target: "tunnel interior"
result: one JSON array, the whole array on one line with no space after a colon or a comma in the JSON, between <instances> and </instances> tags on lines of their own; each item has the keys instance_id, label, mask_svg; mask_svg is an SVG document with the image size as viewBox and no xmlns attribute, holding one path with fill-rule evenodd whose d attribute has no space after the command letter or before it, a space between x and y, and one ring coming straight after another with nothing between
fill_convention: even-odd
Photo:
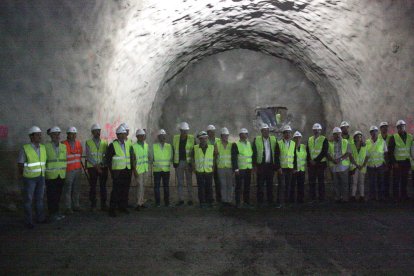
<instances>
[{"instance_id":1,"label":"tunnel interior","mask_svg":"<svg viewBox=\"0 0 414 276\"><path fill-rule=\"evenodd\" d=\"M162 85L157 93L150 115L148 126L149 130L163 128L170 134L175 133L180 122L185 121L189 122L192 127L192 132L197 132L206 129L207 125L212 124L218 129L224 126L228 127L233 137L237 137L238 130L242 127L249 128L252 137L258 133L254 120L256 107L281 106L288 108L287 120L291 126L308 136L312 129L305 127L314 122L319 122L325 125L325 117L323 113L323 102L313 83L309 81L305 74L290 61L265 54L261 52L244 49L235 49L211 55L189 65L167 82Z\"/></svg>"}]
</instances>

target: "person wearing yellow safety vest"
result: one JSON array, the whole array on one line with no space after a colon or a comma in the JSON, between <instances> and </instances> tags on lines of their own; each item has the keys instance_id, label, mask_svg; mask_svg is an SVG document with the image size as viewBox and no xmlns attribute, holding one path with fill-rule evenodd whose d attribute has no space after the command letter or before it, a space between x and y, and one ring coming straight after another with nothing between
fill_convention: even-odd
<instances>
[{"instance_id":1,"label":"person wearing yellow safety vest","mask_svg":"<svg viewBox=\"0 0 414 276\"><path fill-rule=\"evenodd\" d=\"M394 165L393 166L393 196L394 200L399 201L404 201L408 200L407 188L408 176L411 167L410 160L410 151L413 141L413 135L406 133L406 123L402 120L398 120L396 124L397 132L390 138L388 147L389 153L390 164Z\"/></svg>"},{"instance_id":2,"label":"person wearing yellow safety vest","mask_svg":"<svg viewBox=\"0 0 414 276\"><path fill-rule=\"evenodd\" d=\"M126 136L125 143L129 145L130 146L132 146L132 140L127 137L129 137L130 129L128 125L124 122L125 123L121 123L120 126L123 126L125 128L126 132Z\"/></svg>"},{"instance_id":3,"label":"person wearing yellow safety vest","mask_svg":"<svg viewBox=\"0 0 414 276\"><path fill-rule=\"evenodd\" d=\"M263 123L260 128L261 134L255 138L252 144L253 152L253 166L257 176L257 203L259 206L263 206L264 192L263 190L266 184L267 202L269 206L273 204L273 179L275 170L274 161L275 147L277 142L275 136L270 135L269 124Z\"/></svg>"},{"instance_id":4,"label":"person wearing yellow safety vest","mask_svg":"<svg viewBox=\"0 0 414 276\"><path fill-rule=\"evenodd\" d=\"M154 183L154 193L156 206L160 208L160 185L162 180L164 194L164 203L166 207L170 206L169 195L170 168L173 160L173 150L171 144L166 143L166 137L167 133L164 129L160 129L158 133L158 143L153 144L151 154L151 158L153 171Z\"/></svg>"},{"instance_id":5,"label":"person wearing yellow safety vest","mask_svg":"<svg viewBox=\"0 0 414 276\"><path fill-rule=\"evenodd\" d=\"M350 158L352 158L350 144L349 146L348 140L341 138L341 130L339 127L335 127L332 132L333 136L333 141L329 142L329 148L328 152L327 157L330 162L330 168L332 173L333 179L333 184L335 192L335 200L337 203L346 202L348 201L349 191L348 179L350 162Z\"/></svg>"},{"instance_id":6,"label":"person wearing yellow safety vest","mask_svg":"<svg viewBox=\"0 0 414 276\"><path fill-rule=\"evenodd\" d=\"M192 153L193 166L195 171L197 181L198 191L198 196L200 208L212 207L212 183L214 167L214 161L216 154L215 145L211 145L207 142L208 136L205 131L200 131L197 136L199 140L199 144L194 146Z\"/></svg>"},{"instance_id":7,"label":"person wearing yellow safety vest","mask_svg":"<svg viewBox=\"0 0 414 276\"><path fill-rule=\"evenodd\" d=\"M116 208L117 208L122 212L127 214L130 212L127 210L128 204L128 197L131 179L131 173L132 163L131 152L132 148L131 144L126 142L127 132L125 128L121 125L116 130L117 139L114 140L108 147L105 157L105 164L107 164L112 177L112 182L113 182L110 200L109 215L113 217L117 217Z\"/></svg>"},{"instance_id":8,"label":"person wearing yellow safety vest","mask_svg":"<svg viewBox=\"0 0 414 276\"><path fill-rule=\"evenodd\" d=\"M138 212L141 208L145 208L144 202L144 191L145 183L148 177L148 172L149 166L148 164L149 160L148 153L149 155L148 145L145 141L146 137L146 132L142 129L137 129L136 134L137 142L132 145L132 149L133 169L135 179L137 187L136 200L137 204L136 209Z\"/></svg>"},{"instance_id":9,"label":"person wearing yellow safety vest","mask_svg":"<svg viewBox=\"0 0 414 276\"><path fill-rule=\"evenodd\" d=\"M216 163L217 167L217 171L220 183L222 204L225 207L230 207L233 201L234 185L234 180L231 159L231 151L233 143L228 141L229 135L229 130L225 127L221 129L221 138L216 144L217 150Z\"/></svg>"},{"instance_id":10,"label":"person wearing yellow safety vest","mask_svg":"<svg viewBox=\"0 0 414 276\"><path fill-rule=\"evenodd\" d=\"M59 213L59 205L62 192L65 181L66 174L67 160L67 153L66 146L60 143L60 137L61 129L57 126L55 126L50 129L49 134L51 138L51 142L46 143L45 146L47 158L45 175L46 183L46 191L48 207L49 217L49 221L55 221L63 219L65 217Z\"/></svg>"},{"instance_id":11,"label":"person wearing yellow safety vest","mask_svg":"<svg viewBox=\"0 0 414 276\"><path fill-rule=\"evenodd\" d=\"M45 223L46 221L44 213L43 199L45 186L45 174L47 158L45 146L41 144L41 128L34 126L29 129L28 133L30 138L30 143L25 144L19 152L19 156L17 161L19 174L22 178L23 182L23 202L25 226L30 229L34 229L34 224L32 216L32 202L35 202L37 222L40 223Z\"/></svg>"},{"instance_id":12,"label":"person wearing yellow safety vest","mask_svg":"<svg viewBox=\"0 0 414 276\"><path fill-rule=\"evenodd\" d=\"M188 134L189 129L189 124L183 121L180 125L180 134L174 135L173 140L173 145L174 155L173 164L176 171L178 195L179 201L177 205L178 206L184 205L184 195L183 191L184 183L184 175L186 182L188 195L188 199L187 203L190 207L193 203L192 180L192 166L191 153L194 147L195 143L195 139L193 135Z\"/></svg>"},{"instance_id":13,"label":"person wearing yellow safety vest","mask_svg":"<svg viewBox=\"0 0 414 276\"><path fill-rule=\"evenodd\" d=\"M292 129L289 125L285 125L282 129L282 138L277 143L275 147L275 165L278 175L277 198L277 206L281 208L281 193L284 189L284 201L287 203L295 203L295 186L292 181L292 177L295 172L296 174L297 166L296 145L294 141L292 141L291 136Z\"/></svg>"},{"instance_id":14,"label":"person wearing yellow safety vest","mask_svg":"<svg viewBox=\"0 0 414 276\"><path fill-rule=\"evenodd\" d=\"M353 137L354 143L350 144L352 157L350 168L350 174L353 178L351 195L350 201L355 202L356 200L356 195L357 189L359 192L359 202L365 202L364 195L365 179L365 175L367 170L366 166L368 158L367 157L367 149L366 145L363 140L363 136L361 131L355 131Z\"/></svg>"},{"instance_id":15,"label":"person wearing yellow safety vest","mask_svg":"<svg viewBox=\"0 0 414 276\"><path fill-rule=\"evenodd\" d=\"M221 184L219 180L218 171L216 166L214 169L213 176L215 192L215 196L216 200L217 203L221 203L222 199L221 190ZM220 139L216 137L215 138L216 134L215 133L216 129L214 125L209 125L207 126L208 144L215 146ZM212 202L215 202L213 201L215 200L211 199Z\"/></svg>"},{"instance_id":16,"label":"person wearing yellow safety vest","mask_svg":"<svg viewBox=\"0 0 414 276\"><path fill-rule=\"evenodd\" d=\"M96 187L99 177L100 195L100 206L102 211L107 211L107 193L106 184L108 176L108 170L107 166L103 163L105 154L108 147L108 142L100 138L101 128L99 124L93 124L91 128L92 138L86 141L85 145L86 155L86 165L88 172L90 184L89 197L91 204L91 211L95 211L96 207Z\"/></svg>"},{"instance_id":17,"label":"person wearing yellow safety vest","mask_svg":"<svg viewBox=\"0 0 414 276\"><path fill-rule=\"evenodd\" d=\"M241 128L239 134L240 140L232 145L231 154L232 164L232 168L234 172L235 176L235 195L236 207L239 208L241 207L241 197L242 185L243 187L243 206L248 208L251 207L250 202L250 194L251 172L253 167L252 162L253 150L251 144L248 140L248 130L245 128Z\"/></svg>"},{"instance_id":18,"label":"person wearing yellow safety vest","mask_svg":"<svg viewBox=\"0 0 414 276\"><path fill-rule=\"evenodd\" d=\"M321 135L322 127L319 123L315 123L312 128L313 136L309 137L307 145L307 157L308 173L310 190L310 197L311 201L316 201L316 182L318 182L318 189L319 201L322 202L325 200L325 170L327 166L326 159L326 155L328 151L329 146L328 141L325 136Z\"/></svg>"},{"instance_id":19,"label":"person wearing yellow safety vest","mask_svg":"<svg viewBox=\"0 0 414 276\"><path fill-rule=\"evenodd\" d=\"M296 172L293 174L292 179L292 185L295 186L296 184L296 192L297 190L296 197L297 203L303 203L304 201L304 191L305 177L305 173L307 157L306 147L303 143L302 145L301 142L302 134L298 131L296 131L293 136L293 139L295 143L296 149Z\"/></svg>"},{"instance_id":20,"label":"person wearing yellow safety vest","mask_svg":"<svg viewBox=\"0 0 414 276\"><path fill-rule=\"evenodd\" d=\"M384 179L385 161L385 157L388 151L386 142L382 138L378 137L378 128L375 126L371 126L369 130L371 138L366 141L367 153L367 170L369 185L369 199L371 200L384 199Z\"/></svg>"},{"instance_id":21,"label":"person wearing yellow safety vest","mask_svg":"<svg viewBox=\"0 0 414 276\"><path fill-rule=\"evenodd\" d=\"M390 198L390 189L391 177L392 165L390 164L389 155L388 151L385 157L385 165L386 163L384 174L384 194L385 200L389 200ZM389 141L392 136L391 134L388 134L388 122L381 122L379 126L380 132L382 137L386 143L386 144L388 148L389 142Z\"/></svg>"},{"instance_id":22,"label":"person wearing yellow safety vest","mask_svg":"<svg viewBox=\"0 0 414 276\"><path fill-rule=\"evenodd\" d=\"M343 139L347 140L349 145L351 145L352 144L354 140L352 136L349 133L350 124L346 121L342 121L340 124L340 128L342 132L341 135L342 139ZM351 195L351 188L353 184L353 177L351 176L351 172L349 169L348 174L348 193L349 191L348 199Z\"/></svg>"}]
</instances>

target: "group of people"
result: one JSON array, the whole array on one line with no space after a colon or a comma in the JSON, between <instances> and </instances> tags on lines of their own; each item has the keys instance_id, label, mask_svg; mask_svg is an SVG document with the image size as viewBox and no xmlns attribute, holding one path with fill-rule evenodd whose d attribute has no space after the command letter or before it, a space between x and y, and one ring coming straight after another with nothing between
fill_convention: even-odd
<instances>
[{"instance_id":1,"label":"group of people","mask_svg":"<svg viewBox=\"0 0 414 276\"><path fill-rule=\"evenodd\" d=\"M189 134L189 125L185 122L180 123L180 133L173 136L172 144L167 143L167 132L161 128L157 134L157 141L150 146L146 142L146 129L137 129L135 143L128 138L130 128L124 122L116 130L117 139L109 143L100 137L101 127L95 123L91 128L91 139L86 141L84 150L80 141L76 139L77 130L74 126L67 129L67 139L61 143L60 137L61 129L56 126L47 130L51 141L43 145L40 127L34 126L29 130L30 143L23 145L18 158L18 167L23 180L23 195L25 224L29 228L34 228L34 222L41 223L63 219L65 215L81 210L79 203L80 185L79 177L83 168L90 185L89 199L91 212L97 209L96 188L98 181L100 188L100 208L114 217L120 212L128 213L128 198L132 179L137 182L136 211L145 208L144 188L151 170L153 182L156 207L161 205L160 187L162 183L164 206L170 206L169 188L171 165L175 168L177 181L178 201L175 205L193 205L192 173L195 172L198 190L198 201L201 208L210 208L215 200L224 206L251 207L250 192L252 174L256 174L258 206L268 205L278 207L283 203L304 203L305 171L308 175L310 201L325 201L325 170L329 167L332 176L336 202L365 200L365 173L369 174L369 200L390 200L403 201L408 199L407 188L409 170L414 170L413 162L414 148L412 135L406 132L406 124L402 119L396 123L397 133L388 135L388 122L381 122L379 127L370 126L369 137L365 138L361 131L349 132L349 123L345 121L333 129L331 140L321 134L322 126L316 122L312 128L313 134L304 145L301 133L286 125L282 129L282 137L272 136L268 125L263 123L260 128L261 133L250 142L248 130L244 128L240 129L238 142L229 142L229 130L225 127L220 130L220 138L216 137L216 128L210 124L205 131L200 131L196 136ZM109 170L112 180L112 190L108 207L106 185ZM43 198L45 186L49 215L47 219L43 209ZM62 192L65 209L63 214L59 210ZM36 219L32 217L32 205L35 201ZM276 173L278 185L274 194L274 177ZM391 174L393 178L392 197L390 193ZM81 160L85 153L85 165Z\"/></svg>"}]
</instances>

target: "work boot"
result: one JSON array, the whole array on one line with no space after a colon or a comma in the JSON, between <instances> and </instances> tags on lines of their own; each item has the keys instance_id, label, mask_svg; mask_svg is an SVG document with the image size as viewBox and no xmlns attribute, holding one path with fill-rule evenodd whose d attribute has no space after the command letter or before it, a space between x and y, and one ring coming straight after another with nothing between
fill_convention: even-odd
<instances>
[{"instance_id":1,"label":"work boot","mask_svg":"<svg viewBox=\"0 0 414 276\"><path fill-rule=\"evenodd\" d=\"M363 203L364 201L365 203L365 199L364 196L360 196L359 198L359 202Z\"/></svg>"},{"instance_id":2,"label":"work boot","mask_svg":"<svg viewBox=\"0 0 414 276\"><path fill-rule=\"evenodd\" d=\"M176 206L180 206L184 205L184 201L182 200L180 200L176 205Z\"/></svg>"},{"instance_id":3,"label":"work boot","mask_svg":"<svg viewBox=\"0 0 414 276\"><path fill-rule=\"evenodd\" d=\"M71 208L67 208L65 211L66 216L67 215L69 215L73 214L73 210Z\"/></svg>"},{"instance_id":4,"label":"work boot","mask_svg":"<svg viewBox=\"0 0 414 276\"><path fill-rule=\"evenodd\" d=\"M356 202L356 200L355 196L351 196L350 198L350 202Z\"/></svg>"},{"instance_id":5,"label":"work boot","mask_svg":"<svg viewBox=\"0 0 414 276\"><path fill-rule=\"evenodd\" d=\"M140 211L141 207L139 205L133 210L137 211Z\"/></svg>"},{"instance_id":6,"label":"work boot","mask_svg":"<svg viewBox=\"0 0 414 276\"><path fill-rule=\"evenodd\" d=\"M95 213L96 211L96 207L91 207L90 210L90 212Z\"/></svg>"},{"instance_id":7,"label":"work boot","mask_svg":"<svg viewBox=\"0 0 414 276\"><path fill-rule=\"evenodd\" d=\"M74 207L73 210L75 212L80 212L84 210L80 207Z\"/></svg>"},{"instance_id":8,"label":"work boot","mask_svg":"<svg viewBox=\"0 0 414 276\"><path fill-rule=\"evenodd\" d=\"M187 202L188 206L192 206L193 204L192 200L190 200Z\"/></svg>"},{"instance_id":9,"label":"work boot","mask_svg":"<svg viewBox=\"0 0 414 276\"><path fill-rule=\"evenodd\" d=\"M102 205L101 203L101 211L107 211L108 209L107 205L105 204L107 203L103 203Z\"/></svg>"}]
</instances>

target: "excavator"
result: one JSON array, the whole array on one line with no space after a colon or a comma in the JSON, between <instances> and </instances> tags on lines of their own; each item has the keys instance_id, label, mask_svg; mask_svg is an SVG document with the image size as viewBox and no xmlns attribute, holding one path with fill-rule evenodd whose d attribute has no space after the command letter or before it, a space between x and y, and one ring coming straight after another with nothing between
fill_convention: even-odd
<instances>
[{"instance_id":1,"label":"excavator","mask_svg":"<svg viewBox=\"0 0 414 276\"><path fill-rule=\"evenodd\" d=\"M261 107L256 107L255 112L255 118L253 122L254 127L258 130L260 130L262 124L265 123L269 125L270 131L272 133L278 138L281 138L282 133L281 130L285 125L289 125L291 122L290 114L288 114L288 108L281 106L259 106Z\"/></svg>"}]
</instances>

